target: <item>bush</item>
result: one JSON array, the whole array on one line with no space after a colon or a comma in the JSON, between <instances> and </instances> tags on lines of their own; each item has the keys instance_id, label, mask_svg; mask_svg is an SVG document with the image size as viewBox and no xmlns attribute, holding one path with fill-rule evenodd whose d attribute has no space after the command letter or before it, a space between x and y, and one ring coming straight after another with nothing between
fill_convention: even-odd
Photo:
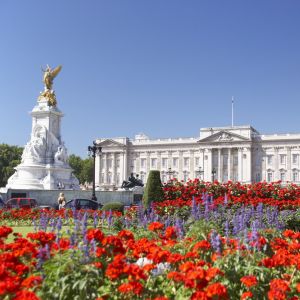
<instances>
[{"instance_id":1,"label":"bush","mask_svg":"<svg viewBox=\"0 0 300 300\"><path fill-rule=\"evenodd\" d=\"M160 177L160 171L156 170L151 170L149 173L148 179L146 185L143 197L143 203L145 208L149 208L151 202L156 201L161 201L164 199L164 195L162 187L162 185Z\"/></svg>"},{"instance_id":2,"label":"bush","mask_svg":"<svg viewBox=\"0 0 300 300\"><path fill-rule=\"evenodd\" d=\"M110 211L108 210L123 212L124 210L124 204L120 202L109 202L111 203L106 203L102 208L103 211Z\"/></svg>"}]
</instances>

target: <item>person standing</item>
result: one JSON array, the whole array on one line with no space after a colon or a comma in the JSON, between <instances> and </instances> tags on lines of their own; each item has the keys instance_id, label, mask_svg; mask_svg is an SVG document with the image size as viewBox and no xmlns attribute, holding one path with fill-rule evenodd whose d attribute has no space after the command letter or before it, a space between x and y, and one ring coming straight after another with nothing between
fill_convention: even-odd
<instances>
[{"instance_id":1,"label":"person standing","mask_svg":"<svg viewBox=\"0 0 300 300\"><path fill-rule=\"evenodd\" d=\"M66 200L64 194L65 193L60 193L58 199L58 201L59 209L65 208L64 207L66 203Z\"/></svg>"}]
</instances>

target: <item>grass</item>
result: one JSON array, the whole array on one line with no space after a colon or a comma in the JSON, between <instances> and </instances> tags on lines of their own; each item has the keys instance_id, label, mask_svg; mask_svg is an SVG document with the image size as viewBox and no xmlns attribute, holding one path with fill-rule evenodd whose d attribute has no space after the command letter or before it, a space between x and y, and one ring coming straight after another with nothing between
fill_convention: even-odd
<instances>
[{"instance_id":1,"label":"grass","mask_svg":"<svg viewBox=\"0 0 300 300\"><path fill-rule=\"evenodd\" d=\"M25 239L27 235L29 233L34 233L35 231L34 226L9 226L13 229L13 233L20 233ZM62 226L62 234L65 238L67 235L67 229L71 228L71 229L75 228L72 226ZM100 228L106 235L113 234L114 234L114 232L106 228L100 227ZM9 243L13 242L14 238L14 234L10 234L7 239L5 243ZM49 231L50 227L49 228L48 226L47 231ZM92 226L87 226L90 228L92 228Z\"/></svg>"},{"instance_id":2,"label":"grass","mask_svg":"<svg viewBox=\"0 0 300 300\"><path fill-rule=\"evenodd\" d=\"M27 234L33 232L34 232L34 227L32 226L19 226L17 227L10 227L14 230L12 231L18 233L22 234L23 237L26 237ZM14 237L13 234L11 234L8 236L7 243L9 243L13 242Z\"/></svg>"}]
</instances>

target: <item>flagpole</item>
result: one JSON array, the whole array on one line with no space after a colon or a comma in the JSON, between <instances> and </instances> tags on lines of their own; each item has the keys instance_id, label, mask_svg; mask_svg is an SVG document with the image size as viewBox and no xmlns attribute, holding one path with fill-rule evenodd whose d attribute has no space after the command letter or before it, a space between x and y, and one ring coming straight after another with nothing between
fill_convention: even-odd
<instances>
[{"instance_id":1,"label":"flagpole","mask_svg":"<svg viewBox=\"0 0 300 300\"><path fill-rule=\"evenodd\" d=\"M231 105L232 103L231 112L231 125L233 128L234 124L234 98L232 95L232 101Z\"/></svg>"}]
</instances>

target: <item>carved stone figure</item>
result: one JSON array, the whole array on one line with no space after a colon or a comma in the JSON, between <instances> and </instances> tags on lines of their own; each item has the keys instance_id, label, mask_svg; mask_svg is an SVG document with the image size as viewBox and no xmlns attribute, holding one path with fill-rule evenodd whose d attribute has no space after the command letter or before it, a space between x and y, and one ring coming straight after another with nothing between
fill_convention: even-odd
<instances>
[{"instance_id":1,"label":"carved stone figure","mask_svg":"<svg viewBox=\"0 0 300 300\"><path fill-rule=\"evenodd\" d=\"M218 140L221 141L231 141L233 139L228 133L224 132L223 132L219 138Z\"/></svg>"},{"instance_id":2,"label":"carved stone figure","mask_svg":"<svg viewBox=\"0 0 300 300\"><path fill-rule=\"evenodd\" d=\"M46 146L46 141L45 137L42 132L40 132L38 131L34 137L27 143L24 149L22 156L22 162L25 161L26 158L29 157L34 161L41 161L41 159L45 156Z\"/></svg>"},{"instance_id":3,"label":"carved stone figure","mask_svg":"<svg viewBox=\"0 0 300 300\"><path fill-rule=\"evenodd\" d=\"M59 145L57 150L54 156L54 159L55 163L60 164L66 163L67 161L67 156L66 149L63 145Z\"/></svg>"}]
</instances>

